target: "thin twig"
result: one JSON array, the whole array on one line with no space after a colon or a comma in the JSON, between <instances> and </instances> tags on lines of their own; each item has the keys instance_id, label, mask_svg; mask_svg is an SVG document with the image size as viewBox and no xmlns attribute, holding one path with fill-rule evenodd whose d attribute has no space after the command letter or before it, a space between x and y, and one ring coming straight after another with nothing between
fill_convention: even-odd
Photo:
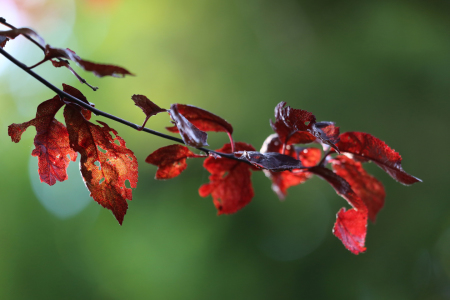
<instances>
[{"instance_id":1,"label":"thin twig","mask_svg":"<svg viewBox=\"0 0 450 300\"><path fill-rule=\"evenodd\" d=\"M94 107L93 107L77 98L59 89L55 86L39 75L22 63L16 59L7 52L2 48L0 46L0 53L9 60L23 70L47 87L53 91L57 94L62 98L66 98L80 106L92 112L97 115L110 119L125 125L137 130L141 129L141 126L105 112ZM252 164L246 160L236 157L231 153L223 153L212 150L202 147L195 148L208 154L213 153L219 156L235 160L249 164ZM185 144L183 140L145 127L141 130L153 135L154 135L183 144Z\"/></svg>"},{"instance_id":2,"label":"thin twig","mask_svg":"<svg viewBox=\"0 0 450 300\"><path fill-rule=\"evenodd\" d=\"M69 66L69 62L62 59L60 58L55 58L59 60L57 61L64 62L64 61L67 63L67 67L79 80L81 82L85 84L91 88L94 91L98 90L98 87L95 87L89 84L85 79L80 76ZM45 47L44 47L39 43L31 37L25 34L22 34L22 35L37 46L43 51L45 56ZM0 23L12 29L17 29L16 27L6 22L5 18L0 17ZM44 60L40 62L31 67L28 67L31 69L38 66L39 65L44 62L46 61Z\"/></svg>"}]
</instances>

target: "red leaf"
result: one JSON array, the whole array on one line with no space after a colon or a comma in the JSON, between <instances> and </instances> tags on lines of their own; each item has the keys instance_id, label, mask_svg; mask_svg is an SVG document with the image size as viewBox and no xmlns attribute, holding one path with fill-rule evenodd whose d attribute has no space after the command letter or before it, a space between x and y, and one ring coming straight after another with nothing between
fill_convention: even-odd
<instances>
[{"instance_id":1,"label":"red leaf","mask_svg":"<svg viewBox=\"0 0 450 300\"><path fill-rule=\"evenodd\" d=\"M340 141L337 145L341 152L347 152L353 154L354 159L362 161L372 160L376 164L386 172L393 178L399 182L406 185L410 185L417 182L421 182L421 180L405 172L402 168L401 163L402 159L400 155L381 140L369 134L361 132L347 132L340 135Z\"/></svg>"},{"instance_id":2,"label":"red leaf","mask_svg":"<svg viewBox=\"0 0 450 300\"><path fill-rule=\"evenodd\" d=\"M169 113L173 121L179 130L184 143L190 146L197 147L201 147L205 145L208 145L206 141L207 139L207 134L196 127L181 114L178 111L177 105L173 104L170 109Z\"/></svg>"},{"instance_id":3,"label":"red leaf","mask_svg":"<svg viewBox=\"0 0 450 300\"><path fill-rule=\"evenodd\" d=\"M367 231L367 214L353 209L347 211L343 207L338 213L336 222L334 226L333 231L334 235L340 239L346 248L354 254L358 254L363 252L366 250L365 243L365 239Z\"/></svg>"},{"instance_id":4,"label":"red leaf","mask_svg":"<svg viewBox=\"0 0 450 300\"><path fill-rule=\"evenodd\" d=\"M275 123L270 121L272 129L277 133L282 143L287 144L290 138L294 134L299 131L306 131L311 128L312 124L316 122L315 116L311 113L304 110L298 109L294 109L289 106L285 107L286 102L280 102L275 109Z\"/></svg>"},{"instance_id":5,"label":"red leaf","mask_svg":"<svg viewBox=\"0 0 450 300\"><path fill-rule=\"evenodd\" d=\"M330 183L337 193L345 199L354 207L346 212L345 208L341 209L337 216L337 220L333 230L335 235L340 239L348 250L355 254L363 252L367 249L364 246L365 241L368 212L366 205L356 193L352 189L349 183L344 179L329 169L324 167L316 167L318 166L308 169L313 173Z\"/></svg>"},{"instance_id":6,"label":"red leaf","mask_svg":"<svg viewBox=\"0 0 450 300\"><path fill-rule=\"evenodd\" d=\"M209 177L210 182L201 186L199 190L200 196L205 197L211 194L213 198L213 202L217 209L219 214L230 214L236 212L248 204L254 196L251 180L251 166L245 163L225 158L220 158L208 157L204 162L204 166L211 174ZM255 150L250 144L239 142L235 145L237 151L251 151ZM231 153L231 144L227 143L217 152Z\"/></svg>"},{"instance_id":7,"label":"red leaf","mask_svg":"<svg viewBox=\"0 0 450 300\"><path fill-rule=\"evenodd\" d=\"M72 74L82 83L84 84L88 84L94 91L98 89L98 87L94 87L90 85L77 73L73 70L69 64L69 62L63 59L58 60L60 61L53 60L49 60L52 62L53 66L57 68L61 67L65 67L69 69Z\"/></svg>"},{"instance_id":8,"label":"red leaf","mask_svg":"<svg viewBox=\"0 0 450 300\"><path fill-rule=\"evenodd\" d=\"M37 65L51 59L56 58L63 58L71 60L75 62L82 68L86 71L93 72L95 76L101 77L105 76L122 77L126 75L134 75L124 68L113 65L99 64L83 60L73 51L69 49L54 48L49 45L45 45L45 56L43 60L39 63Z\"/></svg>"},{"instance_id":9,"label":"red leaf","mask_svg":"<svg viewBox=\"0 0 450 300\"><path fill-rule=\"evenodd\" d=\"M172 145L164 147L158 149L148 156L145 161L150 164L158 166L156 174L156 179L170 179L178 176L181 172L185 170L187 166L186 158L206 157L201 155L198 155L190 151L187 147L180 145Z\"/></svg>"},{"instance_id":10,"label":"red leaf","mask_svg":"<svg viewBox=\"0 0 450 300\"><path fill-rule=\"evenodd\" d=\"M27 35L34 38L42 47L45 47L45 42L43 38L36 33L36 32L29 28L15 28L17 29L13 29L6 31L0 31L0 36L4 36L10 38L10 39L14 39L19 35Z\"/></svg>"},{"instance_id":11,"label":"red leaf","mask_svg":"<svg viewBox=\"0 0 450 300\"><path fill-rule=\"evenodd\" d=\"M322 143L326 144L330 146L339 152L339 150L336 145L339 141L339 127L336 127L333 122L317 122L312 125L312 132L315 137L316 137L323 142Z\"/></svg>"},{"instance_id":12,"label":"red leaf","mask_svg":"<svg viewBox=\"0 0 450 300\"><path fill-rule=\"evenodd\" d=\"M286 197L288 188L302 183L309 179L312 175L311 173L305 170L296 170L293 172L289 171L275 172L263 170L265 175L272 180L272 190L276 193L280 200L282 200ZM321 151L316 148L296 148L292 146L287 146L286 149L290 156L301 161L302 165L306 167L311 167L316 165L321 160ZM265 141L261 149L261 153L274 152L282 152L283 146L277 134L271 134Z\"/></svg>"},{"instance_id":13,"label":"red leaf","mask_svg":"<svg viewBox=\"0 0 450 300\"><path fill-rule=\"evenodd\" d=\"M350 185L352 189L361 199L367 207L369 216L372 222L375 222L376 216L384 204L385 198L385 191L381 182L374 177L370 175L362 168L362 164L344 156L337 156L335 159L331 160L332 166L337 175L338 175L345 179Z\"/></svg>"},{"instance_id":14,"label":"red leaf","mask_svg":"<svg viewBox=\"0 0 450 300\"><path fill-rule=\"evenodd\" d=\"M151 101L144 95L134 95L133 94L132 99L135 103L135 105L142 109L144 113L146 116L146 118L141 128L141 130L144 128L146 123L150 117L157 114L162 112L166 112L167 110L161 108L157 105Z\"/></svg>"},{"instance_id":15,"label":"red leaf","mask_svg":"<svg viewBox=\"0 0 450 300\"><path fill-rule=\"evenodd\" d=\"M83 94L77 89L69 85L67 85L63 83L63 91L86 103L87 104L94 107L94 104L89 102ZM91 111L84 108L80 107L83 115L86 120L90 120L91 116ZM67 101L70 101L71 103L71 100L67 98L63 98Z\"/></svg>"},{"instance_id":16,"label":"red leaf","mask_svg":"<svg viewBox=\"0 0 450 300\"><path fill-rule=\"evenodd\" d=\"M199 129L203 131L224 132L231 134L233 133L233 129L231 125L226 121L220 117L212 113L197 107L189 105L178 104L174 104L177 108L179 113L183 116ZM167 129L172 132L177 133L178 131L177 126L169 127Z\"/></svg>"},{"instance_id":17,"label":"red leaf","mask_svg":"<svg viewBox=\"0 0 450 300\"><path fill-rule=\"evenodd\" d=\"M277 194L280 200L284 200L287 194L287 188L298 185L303 183L311 178L312 174L306 170L295 170L293 171L286 171L278 172L264 171L265 175L272 180L272 187L273 191ZM316 148L306 148L294 153L296 151L290 151L292 156L298 156L303 166L308 167L314 166L320 161L321 157L321 151Z\"/></svg>"},{"instance_id":18,"label":"red leaf","mask_svg":"<svg viewBox=\"0 0 450 300\"><path fill-rule=\"evenodd\" d=\"M69 137L66 127L61 123L57 121L54 117L58 110L64 105L59 96L55 97L40 104L37 109L36 118L30 121L20 124L13 124L8 127L8 133L14 142L19 142L23 132L31 125L36 126L36 135L34 141L35 148L32 152L32 155L38 157L38 171L41 181L53 186L57 180L62 182L68 178L66 171L70 161L68 154L74 162L76 158L76 153L69 147Z\"/></svg>"},{"instance_id":19,"label":"red leaf","mask_svg":"<svg viewBox=\"0 0 450 300\"><path fill-rule=\"evenodd\" d=\"M69 134L70 144L73 149L81 154L80 166L82 175L86 185L95 201L96 201L104 207L111 210L120 224L122 224L124 216L128 208L127 199L132 200L132 190L125 185L125 181L128 180L132 188L136 188L138 177L138 167L137 160L132 151L127 148L123 139L118 135L116 131L103 122L98 121L103 127L94 124L86 120L81 112L81 108L72 104L65 106L64 114ZM116 137L111 136L110 132ZM95 165L98 161L99 166Z\"/></svg>"}]
</instances>

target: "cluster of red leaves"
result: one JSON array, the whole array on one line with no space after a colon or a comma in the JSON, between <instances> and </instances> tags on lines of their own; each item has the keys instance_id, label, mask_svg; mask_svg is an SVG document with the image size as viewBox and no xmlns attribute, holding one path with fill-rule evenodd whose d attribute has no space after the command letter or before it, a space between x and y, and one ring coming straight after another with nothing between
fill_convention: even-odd
<instances>
[{"instance_id":1,"label":"cluster of red leaves","mask_svg":"<svg viewBox=\"0 0 450 300\"><path fill-rule=\"evenodd\" d=\"M132 199L132 193L130 188L126 187L125 182L129 181L131 187L136 188L138 177L138 167L137 160L132 151L127 148L123 139L118 135L116 131L103 122L98 121L102 126L96 125L90 122L91 112L59 96L55 97L42 103L38 107L35 119L21 124L13 124L8 127L8 133L12 140L17 143L20 141L22 133L31 125L36 126L36 135L34 140L35 148L31 154L38 157L38 170L41 181L51 185L59 181L67 180L68 176L66 171L70 161L69 156L74 162L78 152L81 156L80 165L81 173L86 185L95 201L112 211L121 225L128 206L127 201ZM69 94L85 102L89 103L81 92L70 86L63 84L64 91ZM66 126L55 119L55 114L64 106L64 117Z\"/></svg>"},{"instance_id":2,"label":"cluster of red leaves","mask_svg":"<svg viewBox=\"0 0 450 300\"><path fill-rule=\"evenodd\" d=\"M280 102L275 109L275 122L270 122L275 133L267 138L259 152L255 151L253 146L240 142L234 144L233 140L208 156L203 165L210 174L208 182L200 187L199 194L203 197L211 195L219 214L232 214L249 204L254 195L251 180L251 171L263 170L272 182L272 188L281 200L285 198L288 188L303 183L315 174L326 181L351 205L351 209L342 208L338 213L333 232L353 254L357 254L365 251L365 240L367 229L367 220L375 221L377 214L384 205L385 193L383 184L363 169L361 162L373 161L397 181L407 185L420 181L419 179L406 173L402 168L400 155L380 140L367 133L355 132L340 133L339 128L331 122L318 122L312 113L287 106L285 102ZM179 132L187 145L198 147L206 144L206 131L225 131L231 136L232 126L221 118L217 116L193 106L173 104L169 112L171 117L176 126L167 128L172 132ZM186 159L202 157L191 152L186 146L172 145L157 150L147 157L146 162L158 166L156 179L168 179L179 175L186 167ZM326 153L315 147L304 147L296 144L321 144ZM239 160L233 160L224 154L232 154ZM339 154L331 159L333 153ZM331 164L332 169L326 167Z\"/></svg>"},{"instance_id":3,"label":"cluster of red leaves","mask_svg":"<svg viewBox=\"0 0 450 300\"><path fill-rule=\"evenodd\" d=\"M198 189L201 197L211 196L219 214L232 214L249 204L254 195L251 179L252 171L263 171L272 182L272 188L282 201L286 196L288 188L303 183L315 175L327 181L350 205L350 209L343 208L338 212L333 232L352 253L357 254L365 251L365 242L368 218L373 222L385 202L385 192L382 183L362 169L362 163L372 161L402 184L408 185L421 181L402 169L401 156L382 141L369 134L360 132L347 132L340 135L340 129L332 122L317 122L315 116L308 111L292 108L282 101L275 107L275 120L269 123L275 132L266 139L258 153L252 145L241 142L235 143L232 138L233 127L221 117L197 107L183 104L172 104L169 110L161 108L143 95L133 95L132 99L146 116L142 126L137 130L142 130L150 117L162 112L168 112L174 126L167 128L170 132L179 134L186 145L203 150L209 155L196 154L183 145L172 145L160 148L147 157L146 162L157 166L156 179L169 179L180 175L187 167L186 158L205 158L203 166L210 173L209 180ZM128 206L126 201L132 199L132 190L125 185L127 180L132 188L136 187L138 176L137 159L114 129L99 120L100 126L90 122L90 111L60 96L56 96L38 105L35 119L19 124L13 124L8 127L8 135L18 144L24 131L31 125L37 128L32 155L38 157L38 171L41 181L51 185L67 179L67 167L71 160L75 161L78 152L81 156L80 170L87 187L95 201L111 210L121 225ZM21 34L36 38L38 43L45 51L45 58L35 66L49 60L57 67L67 66L84 83L65 59L73 61L86 71L90 71L100 77L107 75L121 77L132 74L121 67L93 63L83 60L70 49L53 48L31 29L21 28L0 32L0 47L4 47L7 41ZM231 142L214 151L201 148L207 144L207 132L226 132ZM85 103L91 105L80 91L70 86L62 84L65 92ZM65 125L55 119L55 114L64 106ZM303 145L313 143L321 145L323 152L320 148ZM331 163L331 169L326 166Z\"/></svg>"}]
</instances>

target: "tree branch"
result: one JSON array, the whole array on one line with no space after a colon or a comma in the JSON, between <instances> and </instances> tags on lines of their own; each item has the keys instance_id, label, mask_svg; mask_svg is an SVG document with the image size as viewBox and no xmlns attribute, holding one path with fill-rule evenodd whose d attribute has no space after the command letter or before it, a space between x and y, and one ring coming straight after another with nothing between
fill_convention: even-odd
<instances>
[{"instance_id":1,"label":"tree branch","mask_svg":"<svg viewBox=\"0 0 450 300\"><path fill-rule=\"evenodd\" d=\"M92 112L97 115L110 119L140 131L141 126L105 112L89 105L77 98L61 90L36 73L25 65L16 59L7 52L2 48L0 46L0 54L5 57L20 68L57 94L62 98L66 98L80 106ZM246 160L235 157L232 153L223 153L212 150L203 147L195 148L202 151L208 154L213 153L217 155L249 164L251 163ZM171 140L178 143L185 144L183 140L145 127L141 130L153 135L158 136L165 139ZM0 17L0 23L2 20Z\"/></svg>"}]
</instances>

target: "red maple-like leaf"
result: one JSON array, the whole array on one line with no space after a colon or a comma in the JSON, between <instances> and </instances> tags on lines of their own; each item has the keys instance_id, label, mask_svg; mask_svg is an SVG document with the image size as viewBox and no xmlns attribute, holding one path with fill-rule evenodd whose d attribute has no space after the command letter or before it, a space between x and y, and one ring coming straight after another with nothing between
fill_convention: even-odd
<instances>
[{"instance_id":1,"label":"red maple-like leaf","mask_svg":"<svg viewBox=\"0 0 450 300\"><path fill-rule=\"evenodd\" d=\"M13 124L8 127L8 133L12 140L17 143L20 141L22 133L31 125L36 126L36 135L34 141L35 148L32 152L32 155L38 157L38 171L41 181L53 186L58 181L63 181L68 178L67 171L70 160L68 156L75 162L76 154L69 146L69 138L67 130L65 126L54 118L58 110L64 105L59 96L55 97L40 104L37 109L36 118L27 122L20 124Z\"/></svg>"},{"instance_id":2,"label":"red maple-like leaf","mask_svg":"<svg viewBox=\"0 0 450 300\"><path fill-rule=\"evenodd\" d=\"M358 254L366 251L365 243L365 239L367 231L367 215L365 212L361 212L354 209L346 210L345 208L341 208L337 215L337 219L333 229L333 234L340 239L346 248L354 254Z\"/></svg>"},{"instance_id":3,"label":"red maple-like leaf","mask_svg":"<svg viewBox=\"0 0 450 300\"><path fill-rule=\"evenodd\" d=\"M368 174L363 168L361 163L341 155L331 160L332 166L335 173L346 180L350 185L353 191L359 196L366 206L368 210L369 217L372 222L375 222L376 216L384 204L386 194L382 183L374 177Z\"/></svg>"},{"instance_id":4,"label":"red maple-like leaf","mask_svg":"<svg viewBox=\"0 0 450 300\"><path fill-rule=\"evenodd\" d=\"M205 157L206 156L196 154L192 152L186 147L181 145L176 144L160 148L155 151L147 157L145 161L150 164L158 166L155 178L159 180L164 179L170 179L175 177L181 174L181 172L185 170L187 166L186 159L191 158Z\"/></svg>"},{"instance_id":5,"label":"red maple-like leaf","mask_svg":"<svg viewBox=\"0 0 450 300\"><path fill-rule=\"evenodd\" d=\"M178 107L176 104L172 104L169 113L173 121L177 127L183 140L185 144L195 147L201 147L207 145L207 133L206 133L195 126L186 118L178 112Z\"/></svg>"},{"instance_id":6,"label":"red maple-like leaf","mask_svg":"<svg viewBox=\"0 0 450 300\"><path fill-rule=\"evenodd\" d=\"M73 104L67 104L64 110L64 115L69 135L70 146L81 155L80 165L83 178L92 198L104 207L111 210L120 224L122 224L124 216L128 208L127 199L132 200L132 190L124 185L127 179L131 187L136 188L138 177L138 167L137 160L132 151L127 148L123 139L118 135L116 131L103 122L98 121L103 127L94 124L85 119L80 107ZM64 91L69 92L66 87ZM114 134L114 139L110 133ZM95 165L98 161L99 166Z\"/></svg>"},{"instance_id":7,"label":"red maple-like leaf","mask_svg":"<svg viewBox=\"0 0 450 300\"><path fill-rule=\"evenodd\" d=\"M0 36L6 37L10 39L14 39L19 35L26 35L30 37L32 37L43 47L45 47L45 42L43 38L36 33L36 32L29 28L16 28L6 31L0 31Z\"/></svg>"},{"instance_id":8,"label":"red maple-like leaf","mask_svg":"<svg viewBox=\"0 0 450 300\"><path fill-rule=\"evenodd\" d=\"M142 109L146 117L142 126L140 130L144 128L146 123L150 117L157 114L162 112L166 112L167 110L161 108L157 105L151 101L144 95L136 95L136 94L132 96L132 99L135 103L135 105Z\"/></svg>"},{"instance_id":9,"label":"red maple-like leaf","mask_svg":"<svg viewBox=\"0 0 450 300\"><path fill-rule=\"evenodd\" d=\"M316 122L315 116L311 113L304 110L291 108L290 106L284 107L286 104L286 102L280 102L275 109L275 123L270 120L271 127L278 135L280 139L283 144L288 144L289 140L296 132L301 131L306 131L312 128L312 124ZM302 134L308 136L308 139L313 139L308 134Z\"/></svg>"},{"instance_id":10,"label":"red maple-like leaf","mask_svg":"<svg viewBox=\"0 0 450 300\"><path fill-rule=\"evenodd\" d=\"M347 152L352 154L354 159L361 161L366 161L371 160L386 172L393 178L399 182L406 185L410 185L417 182L421 182L421 180L405 172L402 168L401 163L402 159L399 153L390 148L385 142L369 134L361 132L347 132L340 135L340 140L337 145L341 152Z\"/></svg>"},{"instance_id":11,"label":"red maple-like leaf","mask_svg":"<svg viewBox=\"0 0 450 300\"><path fill-rule=\"evenodd\" d=\"M208 157L204 162L204 166L211 174L209 177L210 182L201 186L199 190L200 196L205 197L211 194L213 198L213 202L217 209L219 214L231 214L236 212L248 204L254 196L254 192L252 187L250 165L246 163L233 160L226 158L220 158ZM235 146L237 151L252 151L256 150L251 145L241 142L237 142ZM217 152L227 153L231 153L231 144L227 143Z\"/></svg>"}]
</instances>

